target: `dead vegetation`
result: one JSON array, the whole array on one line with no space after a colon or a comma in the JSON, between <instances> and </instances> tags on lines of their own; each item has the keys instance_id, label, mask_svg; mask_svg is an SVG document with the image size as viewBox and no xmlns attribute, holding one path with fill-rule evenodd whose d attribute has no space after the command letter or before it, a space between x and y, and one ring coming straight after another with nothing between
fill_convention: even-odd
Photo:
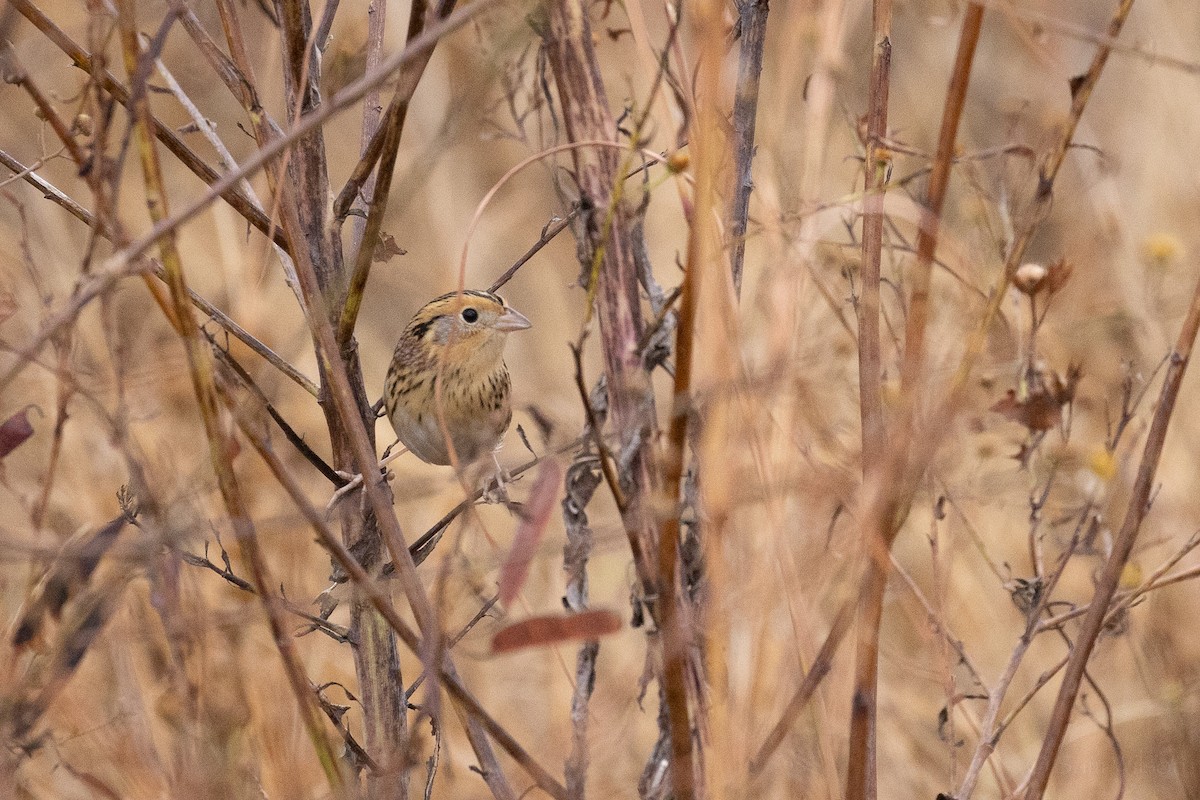
<instances>
[{"instance_id":1,"label":"dead vegetation","mask_svg":"<svg viewBox=\"0 0 1200 800\"><path fill-rule=\"evenodd\" d=\"M0 123L0 337L3 656L1 792L27 798L783 797L893 798L1198 797L1196 591L1200 529L1189 360L1199 324L1195 177L1186 167L1200 96L1192 52L1200 11L1166 0L1042 8L1036 4L726 3L308 2L80 3L10 1L0 16L7 111ZM396 457L375 405L399 328L430 298L456 287L501 288L535 327L508 349L518 415L500 457L505 480Z\"/></svg>"}]
</instances>

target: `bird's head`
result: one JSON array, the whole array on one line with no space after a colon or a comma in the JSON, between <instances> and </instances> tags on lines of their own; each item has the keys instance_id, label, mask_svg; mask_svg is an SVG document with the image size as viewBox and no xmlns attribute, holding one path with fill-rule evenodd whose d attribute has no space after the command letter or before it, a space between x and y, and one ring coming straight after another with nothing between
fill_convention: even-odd
<instances>
[{"instance_id":1,"label":"bird's head","mask_svg":"<svg viewBox=\"0 0 1200 800\"><path fill-rule=\"evenodd\" d=\"M430 302L417 313L406 329L404 336L413 344L452 363L474 363L484 367L483 362L500 359L507 333L531 327L531 323L524 315L509 307L501 297L490 292L474 290L444 294Z\"/></svg>"}]
</instances>

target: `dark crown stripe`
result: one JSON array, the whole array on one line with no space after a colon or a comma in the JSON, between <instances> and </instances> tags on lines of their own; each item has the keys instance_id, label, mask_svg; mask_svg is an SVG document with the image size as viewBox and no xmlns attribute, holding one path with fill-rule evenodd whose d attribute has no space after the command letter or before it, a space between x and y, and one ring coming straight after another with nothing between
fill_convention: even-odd
<instances>
[{"instance_id":1,"label":"dark crown stripe","mask_svg":"<svg viewBox=\"0 0 1200 800\"><path fill-rule=\"evenodd\" d=\"M459 295L476 297L492 301L502 306L506 305L499 295L481 290L466 289L461 292L455 291L449 292L438 297L429 304L450 300Z\"/></svg>"}]
</instances>

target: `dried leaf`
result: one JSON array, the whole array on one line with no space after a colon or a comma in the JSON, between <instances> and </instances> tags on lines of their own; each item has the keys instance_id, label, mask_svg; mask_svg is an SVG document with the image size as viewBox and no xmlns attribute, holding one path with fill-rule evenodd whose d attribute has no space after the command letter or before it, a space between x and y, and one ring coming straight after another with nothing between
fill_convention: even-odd
<instances>
[{"instance_id":1,"label":"dried leaf","mask_svg":"<svg viewBox=\"0 0 1200 800\"><path fill-rule=\"evenodd\" d=\"M503 653L530 647L543 646L563 641L594 639L617 632L621 627L621 619L614 611L600 609L565 615L548 615L533 617L507 626L496 633L492 640L492 652Z\"/></svg>"},{"instance_id":2,"label":"dried leaf","mask_svg":"<svg viewBox=\"0 0 1200 800\"><path fill-rule=\"evenodd\" d=\"M394 237L389 234L381 234L372 254L372 260L375 262L386 262L391 260L395 256L401 256L406 255L406 251L397 245Z\"/></svg>"},{"instance_id":3,"label":"dried leaf","mask_svg":"<svg viewBox=\"0 0 1200 800\"><path fill-rule=\"evenodd\" d=\"M1062 421L1062 408L1073 401L1083 372L1078 364L1073 364L1068 367L1065 380L1054 371L1039 364L1027 378L1028 383L1022 400L1014 390L1008 390L1005 397L993 405L991 409L1035 432L1050 430Z\"/></svg>"},{"instance_id":4,"label":"dried leaf","mask_svg":"<svg viewBox=\"0 0 1200 800\"><path fill-rule=\"evenodd\" d=\"M32 436L34 431L27 417L28 407L8 418L0 427L0 459L5 457Z\"/></svg>"},{"instance_id":5,"label":"dried leaf","mask_svg":"<svg viewBox=\"0 0 1200 800\"><path fill-rule=\"evenodd\" d=\"M1062 289L1071 277L1073 270L1073 266L1063 258L1051 264L1048 268L1048 273L1045 280L1045 284L1042 288L1049 294L1053 294Z\"/></svg>"},{"instance_id":6,"label":"dried leaf","mask_svg":"<svg viewBox=\"0 0 1200 800\"><path fill-rule=\"evenodd\" d=\"M540 465L538 474L522 511L521 519L512 545L501 568L499 582L499 602L506 606L510 605L526 581L530 565L540 543L552 512L562 478L562 467L554 459L548 459Z\"/></svg>"},{"instance_id":7,"label":"dried leaf","mask_svg":"<svg viewBox=\"0 0 1200 800\"><path fill-rule=\"evenodd\" d=\"M1015 390L1008 390L1005 397L992 406L991 410L1017 422L1032 431L1044 431L1052 429L1061 421L1061 405L1052 395L1043 391L1031 394L1025 401L1018 400Z\"/></svg>"}]
</instances>

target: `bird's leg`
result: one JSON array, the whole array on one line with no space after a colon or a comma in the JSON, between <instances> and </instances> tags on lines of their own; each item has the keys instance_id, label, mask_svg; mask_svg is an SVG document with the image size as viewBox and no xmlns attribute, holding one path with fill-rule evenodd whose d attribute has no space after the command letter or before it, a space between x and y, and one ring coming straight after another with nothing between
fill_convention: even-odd
<instances>
[{"instance_id":1,"label":"bird's leg","mask_svg":"<svg viewBox=\"0 0 1200 800\"><path fill-rule=\"evenodd\" d=\"M503 504L507 505L511 502L507 492L507 484L512 478L503 468L498 459L498 453L502 445L497 445L493 450L491 455L496 471L486 483L486 488L481 499L487 504Z\"/></svg>"}]
</instances>

